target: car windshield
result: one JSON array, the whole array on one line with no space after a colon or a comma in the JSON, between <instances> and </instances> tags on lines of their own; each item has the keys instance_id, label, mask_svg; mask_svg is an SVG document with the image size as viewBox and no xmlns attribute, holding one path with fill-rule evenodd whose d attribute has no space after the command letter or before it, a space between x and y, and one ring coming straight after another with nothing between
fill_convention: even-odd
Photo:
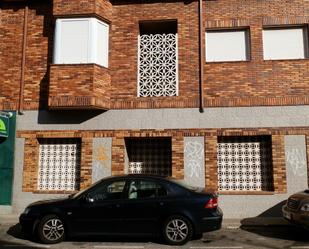
<instances>
[{"instance_id":1,"label":"car windshield","mask_svg":"<svg viewBox=\"0 0 309 249\"><path fill-rule=\"evenodd\" d=\"M74 194L70 195L69 194L69 198L76 198L80 196L91 188L100 183L102 180L98 180L98 181L86 188Z\"/></svg>"}]
</instances>

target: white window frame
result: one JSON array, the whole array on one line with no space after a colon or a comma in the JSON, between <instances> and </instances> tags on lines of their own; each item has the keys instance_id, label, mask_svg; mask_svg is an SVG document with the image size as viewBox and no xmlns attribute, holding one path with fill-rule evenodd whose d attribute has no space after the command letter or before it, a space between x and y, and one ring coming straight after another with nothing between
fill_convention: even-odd
<instances>
[{"instance_id":1,"label":"white window frame","mask_svg":"<svg viewBox=\"0 0 309 249\"><path fill-rule=\"evenodd\" d=\"M263 56L264 60L291 60L304 59L308 58L308 28L305 26L276 26L274 27L264 27L262 32L263 38ZM302 42L301 46L299 43L299 48L303 51L299 51L300 55L291 55L293 54L288 55L287 53L283 54L280 56L277 54L269 54L270 49L266 47L272 46L268 44L266 44L266 35L268 31L275 31L273 32L279 31L283 31L285 30L298 30L302 32L302 37L301 42Z\"/></svg>"},{"instance_id":2,"label":"white window frame","mask_svg":"<svg viewBox=\"0 0 309 249\"><path fill-rule=\"evenodd\" d=\"M63 19L61 18L56 20L55 33L54 53L53 62L55 64L89 64L94 63L102 66L108 68L109 46L109 25L106 23L101 21L96 18L65 18ZM62 43L61 45L62 37L62 24L65 22L75 22L73 21L79 22L84 21L88 21L88 39L87 58L83 61L76 61L66 62L62 56ZM107 36L105 41L106 43L106 51L105 51L103 63L100 63L99 56L97 52L98 46L98 37L97 39L98 34L97 30L98 28L98 24L105 26L107 29Z\"/></svg>"},{"instance_id":3,"label":"white window frame","mask_svg":"<svg viewBox=\"0 0 309 249\"><path fill-rule=\"evenodd\" d=\"M226 29L206 30L205 35L205 60L207 63L216 62L232 62L245 61L249 61L250 59L250 29L245 27L245 28ZM232 33L243 33L244 37L243 43L244 49L244 51L242 51L243 55L236 57L227 58L222 58L222 56L218 56L218 58L213 58L215 57L211 53L212 48L208 48L210 34L212 34L213 33L219 33L217 34L223 33L221 34L227 33L225 34ZM211 57L209 55L210 53Z\"/></svg>"}]
</instances>

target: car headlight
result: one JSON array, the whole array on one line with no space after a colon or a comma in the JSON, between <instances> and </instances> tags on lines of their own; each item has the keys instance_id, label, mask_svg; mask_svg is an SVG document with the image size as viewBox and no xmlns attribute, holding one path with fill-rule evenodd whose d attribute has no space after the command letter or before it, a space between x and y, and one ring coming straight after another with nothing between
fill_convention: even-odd
<instances>
[{"instance_id":1,"label":"car headlight","mask_svg":"<svg viewBox=\"0 0 309 249\"><path fill-rule=\"evenodd\" d=\"M305 211L309 212L309 203L305 203L307 204L303 204L301 207L301 210L304 211Z\"/></svg>"},{"instance_id":2,"label":"car headlight","mask_svg":"<svg viewBox=\"0 0 309 249\"><path fill-rule=\"evenodd\" d=\"M25 215L26 215L30 212L30 208L28 207L26 208L25 209L23 213Z\"/></svg>"}]
</instances>

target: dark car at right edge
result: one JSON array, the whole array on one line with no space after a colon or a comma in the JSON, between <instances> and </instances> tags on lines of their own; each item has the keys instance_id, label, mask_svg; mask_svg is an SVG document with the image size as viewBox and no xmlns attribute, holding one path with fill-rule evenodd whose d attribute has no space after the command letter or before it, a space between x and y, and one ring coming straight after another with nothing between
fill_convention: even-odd
<instances>
[{"instance_id":1,"label":"dark car at right edge","mask_svg":"<svg viewBox=\"0 0 309 249\"><path fill-rule=\"evenodd\" d=\"M285 205L282 207L283 217L291 223L297 225L301 226L304 228L309 229L309 189L308 189L301 192L299 192L290 196L287 201Z\"/></svg>"}]
</instances>

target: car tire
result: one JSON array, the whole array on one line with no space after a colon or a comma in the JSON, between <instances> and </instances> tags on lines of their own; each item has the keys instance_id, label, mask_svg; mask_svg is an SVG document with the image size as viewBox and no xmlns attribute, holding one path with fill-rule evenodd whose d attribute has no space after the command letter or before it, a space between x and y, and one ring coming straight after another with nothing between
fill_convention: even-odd
<instances>
[{"instance_id":1,"label":"car tire","mask_svg":"<svg viewBox=\"0 0 309 249\"><path fill-rule=\"evenodd\" d=\"M191 240L193 232L192 225L190 221L186 218L184 216L178 215L173 215L175 216L171 216L164 222L163 229L163 236L166 242L171 245L182 245Z\"/></svg>"},{"instance_id":2,"label":"car tire","mask_svg":"<svg viewBox=\"0 0 309 249\"><path fill-rule=\"evenodd\" d=\"M64 240L65 236L65 227L63 221L56 215L48 215L43 217L39 223L37 231L38 232L38 236L40 241L46 244L53 244L58 243Z\"/></svg>"}]
</instances>

